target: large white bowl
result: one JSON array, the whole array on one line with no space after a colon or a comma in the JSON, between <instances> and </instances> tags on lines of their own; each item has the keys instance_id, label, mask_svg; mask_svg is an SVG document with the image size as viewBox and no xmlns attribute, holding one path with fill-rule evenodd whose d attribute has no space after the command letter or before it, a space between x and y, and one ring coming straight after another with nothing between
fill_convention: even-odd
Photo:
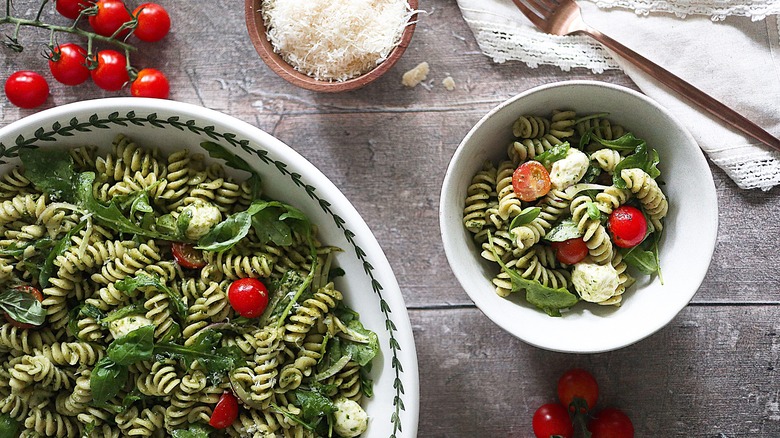
<instances>
[{"instance_id":1,"label":"large white bowl","mask_svg":"<svg viewBox=\"0 0 780 438\"><path fill-rule=\"evenodd\" d=\"M587 353L612 350L632 344L659 330L687 305L699 287L707 271L715 245L717 228L717 202L715 188L707 162L692 136L669 112L644 95L623 87L591 81L572 81L541 86L518 95L501 104L483 117L465 137L455 152L445 175L440 202L440 227L445 250L450 266L464 289L484 314L508 332L530 344L553 351ZM638 282L627 291L619 308L580 302L561 317L550 317L526 302L523 293L514 294L508 299L497 296L490 281L498 271L497 265L483 260L470 234L463 225L463 212L467 186L486 159L496 162L506 158L506 148L512 139L512 123L521 115L547 115L554 109L573 109L579 114L608 112L610 118L659 151L662 186L670 205L659 250L663 284L656 277L638 276Z\"/></svg>"},{"instance_id":2,"label":"large white bowl","mask_svg":"<svg viewBox=\"0 0 780 438\"><path fill-rule=\"evenodd\" d=\"M124 133L140 145L159 147L163 153L184 148L203 153L198 143L208 140L218 142L251 164L263 178L264 193L273 198L284 201L303 210L319 228L320 241L345 249L337 257L337 264L347 273L339 281L338 287L344 291L346 302L359 313L364 325L378 334L382 354L374 360L371 376L374 382L374 396L363 403L371 419L365 437L415 437L417 432L419 404L418 372L415 348L410 322L400 290L387 259L365 222L343 194L314 166L285 144L254 126L218 112L193 105L164 100L135 98L111 98L74 103L37 113L0 129L0 164L0 172L19 161L15 156L16 146L33 144L43 147L59 147L87 145L110 145L116 133Z\"/></svg>"}]
</instances>

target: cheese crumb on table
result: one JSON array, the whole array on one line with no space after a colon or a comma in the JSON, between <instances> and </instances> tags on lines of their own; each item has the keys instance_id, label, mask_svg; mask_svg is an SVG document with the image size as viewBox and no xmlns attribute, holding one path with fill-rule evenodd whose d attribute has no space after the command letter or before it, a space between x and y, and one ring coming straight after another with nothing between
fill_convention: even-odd
<instances>
[{"instance_id":1,"label":"cheese crumb on table","mask_svg":"<svg viewBox=\"0 0 780 438\"><path fill-rule=\"evenodd\" d=\"M402 83L405 86L410 87L414 87L426 79L428 74L430 70L428 62L422 62L416 66L403 74Z\"/></svg>"},{"instance_id":2,"label":"cheese crumb on table","mask_svg":"<svg viewBox=\"0 0 780 438\"><path fill-rule=\"evenodd\" d=\"M455 88L455 83L454 79L450 76L448 76L442 80L442 84L445 88L445 89L449 91L453 91Z\"/></svg>"}]
</instances>

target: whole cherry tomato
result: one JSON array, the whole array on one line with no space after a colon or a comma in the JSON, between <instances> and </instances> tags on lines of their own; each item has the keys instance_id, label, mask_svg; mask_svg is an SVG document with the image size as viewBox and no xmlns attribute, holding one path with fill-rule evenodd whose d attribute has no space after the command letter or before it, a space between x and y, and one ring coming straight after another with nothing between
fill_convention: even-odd
<instances>
[{"instance_id":1,"label":"whole cherry tomato","mask_svg":"<svg viewBox=\"0 0 780 438\"><path fill-rule=\"evenodd\" d=\"M66 43L55 48L49 61L49 67L53 77L59 82L71 86L79 85L89 79L90 73L86 65L86 58L87 54L85 49L78 45L73 43Z\"/></svg>"},{"instance_id":2,"label":"whole cherry tomato","mask_svg":"<svg viewBox=\"0 0 780 438\"><path fill-rule=\"evenodd\" d=\"M234 310L242 316L248 318L252 318L259 317L265 310L269 301L269 297L267 288L260 280L253 278L243 278L235 281L228 287L228 300Z\"/></svg>"},{"instance_id":3,"label":"whole cherry tomato","mask_svg":"<svg viewBox=\"0 0 780 438\"><path fill-rule=\"evenodd\" d=\"M49 93L49 87L45 78L36 72L23 70L14 73L5 81L5 93L11 103L21 108L31 109L42 105L48 97Z\"/></svg>"},{"instance_id":4,"label":"whole cherry tomato","mask_svg":"<svg viewBox=\"0 0 780 438\"><path fill-rule=\"evenodd\" d=\"M37 300L41 303L43 300L43 296L41 292L36 288L32 286L26 285L19 286L13 287L13 289L30 294ZM36 327L35 325L26 323L22 323L15 320L6 312L5 315L6 320L12 325L18 328L23 329L28 329Z\"/></svg>"},{"instance_id":5,"label":"whole cherry tomato","mask_svg":"<svg viewBox=\"0 0 780 438\"><path fill-rule=\"evenodd\" d=\"M592 434L592 438L634 438L634 428L630 419L625 413L618 409L614 408L607 408L598 413L588 424L588 429Z\"/></svg>"},{"instance_id":6,"label":"whole cherry tomato","mask_svg":"<svg viewBox=\"0 0 780 438\"><path fill-rule=\"evenodd\" d=\"M551 247L555 252L557 260L562 263L570 265L575 264L583 260L587 255L589 251L583 238L579 237L559 242L552 242Z\"/></svg>"},{"instance_id":7,"label":"whole cherry tomato","mask_svg":"<svg viewBox=\"0 0 780 438\"><path fill-rule=\"evenodd\" d=\"M598 385L595 378L586 370L577 368L566 371L560 378L557 387L558 398L563 405L568 406L571 411L575 411L575 408L579 408L582 413L586 412L592 409L596 404L599 393Z\"/></svg>"},{"instance_id":8,"label":"whole cherry tomato","mask_svg":"<svg viewBox=\"0 0 780 438\"><path fill-rule=\"evenodd\" d=\"M167 98L169 95L169 83L167 78L163 73L158 70L150 68L145 68L138 72L136 79L131 83L131 95L136 97Z\"/></svg>"},{"instance_id":9,"label":"whole cherry tomato","mask_svg":"<svg viewBox=\"0 0 780 438\"><path fill-rule=\"evenodd\" d=\"M175 242L171 244L172 254L176 262L181 266L188 269L200 269L206 266L206 262L203 258L202 254L199 250L195 249L193 245L185 243Z\"/></svg>"},{"instance_id":10,"label":"whole cherry tomato","mask_svg":"<svg viewBox=\"0 0 780 438\"><path fill-rule=\"evenodd\" d=\"M166 10L158 4L154 3L144 3L136 8L133 13L133 16L136 17L137 25L134 31L135 36L142 41L151 42L158 41L168 34L171 24L170 17Z\"/></svg>"},{"instance_id":11,"label":"whole cherry tomato","mask_svg":"<svg viewBox=\"0 0 780 438\"><path fill-rule=\"evenodd\" d=\"M78 17L82 10L83 10L90 6L89 1L85 0L56 0L56 10L62 15L67 18L74 19L78 18Z\"/></svg>"},{"instance_id":12,"label":"whole cherry tomato","mask_svg":"<svg viewBox=\"0 0 780 438\"><path fill-rule=\"evenodd\" d=\"M129 76L126 68L127 62L124 55L114 50L103 50L98 52L97 57L97 67L91 71L91 76L94 83L99 87L105 90L112 91L120 90L129 79Z\"/></svg>"},{"instance_id":13,"label":"whole cherry tomato","mask_svg":"<svg viewBox=\"0 0 780 438\"><path fill-rule=\"evenodd\" d=\"M224 392L218 401L209 420L209 425L217 429L224 429L230 426L236 419L238 417L239 407L237 398L231 392Z\"/></svg>"},{"instance_id":14,"label":"whole cherry tomato","mask_svg":"<svg viewBox=\"0 0 780 438\"><path fill-rule=\"evenodd\" d=\"M534 414L532 421L532 425L534 433L537 438L548 438L555 437L572 438L573 434L573 425L566 407L557 403L550 403L541 406Z\"/></svg>"},{"instance_id":15,"label":"whole cherry tomato","mask_svg":"<svg viewBox=\"0 0 780 438\"><path fill-rule=\"evenodd\" d=\"M120 0L98 0L96 4L97 9L97 13L89 17L89 23L95 32L100 35L108 37L112 36L123 24L132 20L132 18L125 4ZM121 38L127 35L131 29L124 29L116 36Z\"/></svg>"},{"instance_id":16,"label":"whole cherry tomato","mask_svg":"<svg viewBox=\"0 0 780 438\"><path fill-rule=\"evenodd\" d=\"M633 206L623 205L614 210L610 215L608 221L608 227L611 232L614 243L618 246L624 248L630 248L635 246L642 242L646 235L648 226L646 219L641 211Z\"/></svg>"},{"instance_id":17,"label":"whole cherry tomato","mask_svg":"<svg viewBox=\"0 0 780 438\"><path fill-rule=\"evenodd\" d=\"M513 190L520 200L528 202L533 201L545 195L550 191L551 183L549 173L545 167L539 161L527 161L519 166L513 173L512 180Z\"/></svg>"}]
</instances>

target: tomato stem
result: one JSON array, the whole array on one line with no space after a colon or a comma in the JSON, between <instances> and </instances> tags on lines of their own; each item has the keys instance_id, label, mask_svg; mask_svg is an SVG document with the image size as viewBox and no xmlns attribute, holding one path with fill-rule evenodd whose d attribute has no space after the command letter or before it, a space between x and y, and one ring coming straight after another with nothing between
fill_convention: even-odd
<instances>
[{"instance_id":1,"label":"tomato stem","mask_svg":"<svg viewBox=\"0 0 780 438\"><path fill-rule=\"evenodd\" d=\"M6 0L6 16L0 18L0 25L7 24L13 24L16 26L12 37L8 37L10 41L5 43L8 47L17 52L21 52L23 47L19 44L18 39L20 28L24 26L36 27L56 32L68 33L78 35L92 40L93 39L118 46L123 49L128 53L137 49L132 45L117 39L113 36L107 37L76 27L76 25L81 17L88 14L87 10L82 11L79 16L71 26L62 26L44 22L40 20L43 9L49 0L43 0L40 8L34 20L20 18L11 15L11 0Z\"/></svg>"}]
</instances>

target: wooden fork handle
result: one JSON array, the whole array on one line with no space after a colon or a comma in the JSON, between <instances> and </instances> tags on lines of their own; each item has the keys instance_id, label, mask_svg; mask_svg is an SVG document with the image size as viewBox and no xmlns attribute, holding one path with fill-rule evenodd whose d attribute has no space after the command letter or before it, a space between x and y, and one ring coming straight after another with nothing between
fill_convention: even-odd
<instances>
[{"instance_id":1,"label":"wooden fork handle","mask_svg":"<svg viewBox=\"0 0 780 438\"><path fill-rule=\"evenodd\" d=\"M716 99L646 58L606 35L593 28L588 27L574 32L588 35L601 43L608 48L646 73L655 78L668 87L728 125L780 152L780 140L762 128Z\"/></svg>"}]
</instances>

